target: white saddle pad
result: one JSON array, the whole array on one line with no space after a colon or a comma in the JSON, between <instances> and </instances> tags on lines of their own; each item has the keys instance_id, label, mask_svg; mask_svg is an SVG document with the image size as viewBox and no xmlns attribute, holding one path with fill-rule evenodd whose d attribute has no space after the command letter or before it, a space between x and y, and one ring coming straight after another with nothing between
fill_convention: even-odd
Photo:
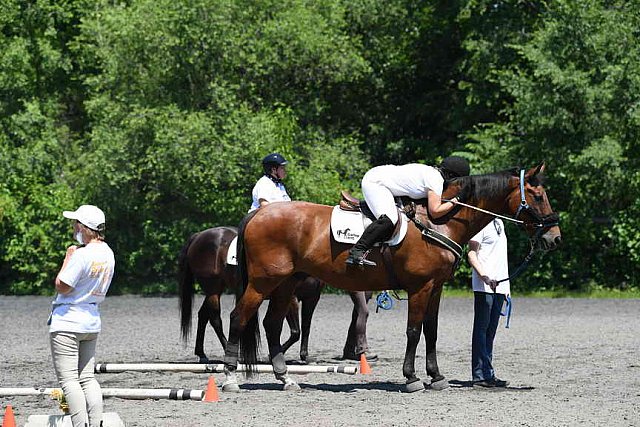
<instances>
[{"instance_id":1,"label":"white saddle pad","mask_svg":"<svg viewBox=\"0 0 640 427\"><path fill-rule=\"evenodd\" d=\"M338 206L334 206L331 217L331 229L332 235L335 241L340 243L355 244L362 234L364 230L372 221L360 212L344 211ZM390 238L386 243L390 246L395 246L402 242L407 233L408 225L408 218L403 213L399 213L399 219L401 223L399 231Z\"/></svg>"},{"instance_id":2,"label":"white saddle pad","mask_svg":"<svg viewBox=\"0 0 640 427\"><path fill-rule=\"evenodd\" d=\"M232 241L228 249L227 257L227 261L226 259L228 265L237 265L237 244L238 236L236 236Z\"/></svg>"}]
</instances>

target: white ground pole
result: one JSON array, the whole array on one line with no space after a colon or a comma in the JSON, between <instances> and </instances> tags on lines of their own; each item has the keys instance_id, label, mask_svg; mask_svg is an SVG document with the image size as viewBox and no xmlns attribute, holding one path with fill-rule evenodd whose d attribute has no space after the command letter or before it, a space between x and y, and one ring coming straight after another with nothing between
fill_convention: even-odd
<instances>
[{"instance_id":1,"label":"white ground pole","mask_svg":"<svg viewBox=\"0 0 640 427\"><path fill-rule=\"evenodd\" d=\"M212 373L224 373L224 364L204 364L156 363L97 363L95 366L95 373L115 373L127 371L137 371L141 372L154 371L177 372ZM339 373L351 375L357 374L358 366L340 365L287 365L288 374L299 374L301 375L313 373ZM273 367L270 365L255 365L255 372L260 373L273 373ZM247 372L246 366L242 364L238 364L237 372Z\"/></svg>"},{"instance_id":2,"label":"white ground pole","mask_svg":"<svg viewBox=\"0 0 640 427\"><path fill-rule=\"evenodd\" d=\"M116 397L126 399L159 399L182 400L193 400L200 401L204 398L205 390L179 389L139 389L117 388L102 388L102 393L103 397ZM0 396L33 396L50 395L55 391L61 392L61 388L0 388Z\"/></svg>"},{"instance_id":3,"label":"white ground pole","mask_svg":"<svg viewBox=\"0 0 640 427\"><path fill-rule=\"evenodd\" d=\"M28 417L27 422L24 427L72 427L71 417L68 415L33 415ZM104 427L125 427L124 423L117 413L113 412L103 412L102 425Z\"/></svg>"}]
</instances>

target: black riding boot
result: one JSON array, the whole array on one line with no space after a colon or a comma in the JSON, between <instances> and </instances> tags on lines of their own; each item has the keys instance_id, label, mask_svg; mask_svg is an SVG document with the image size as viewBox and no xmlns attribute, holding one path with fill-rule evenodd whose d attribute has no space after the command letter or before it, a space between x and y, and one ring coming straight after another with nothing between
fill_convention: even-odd
<instances>
[{"instance_id":1,"label":"black riding boot","mask_svg":"<svg viewBox=\"0 0 640 427\"><path fill-rule=\"evenodd\" d=\"M392 236L395 226L391 220L384 214L366 228L360 238L350 250L348 258L346 260L346 264L355 265L363 265L376 266L376 263L365 258L366 254L373 246L376 242L383 242L387 240Z\"/></svg>"}]
</instances>

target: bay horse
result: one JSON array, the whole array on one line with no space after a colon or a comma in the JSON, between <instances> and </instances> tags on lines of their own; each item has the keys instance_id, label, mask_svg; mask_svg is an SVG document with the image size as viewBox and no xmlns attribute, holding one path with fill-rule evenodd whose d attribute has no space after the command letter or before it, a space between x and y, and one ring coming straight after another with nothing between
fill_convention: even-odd
<instances>
[{"instance_id":1,"label":"bay horse","mask_svg":"<svg viewBox=\"0 0 640 427\"><path fill-rule=\"evenodd\" d=\"M179 291L181 318L181 334L184 341L188 339L191 329L192 304L195 291L194 284L199 283L205 296L198 313L196 339L194 352L201 364L210 362L204 351L204 341L207 323L211 324L223 348L227 345L221 318L220 297L225 290L238 291L238 266L227 264L227 255L230 244L237 235L237 227L223 226L212 228L193 234L188 240L181 251L178 262ZM308 362L308 348L311 320L325 284L316 278L299 272L295 277L295 294L291 299L286 317L290 330L290 337L282 346L283 354L302 337L300 349L300 361ZM372 294L359 292L350 295L354 303L353 314L344 354L355 353L357 344L366 343L366 323L368 315L367 303ZM302 322L299 315L300 307Z\"/></svg>"},{"instance_id":2,"label":"bay horse","mask_svg":"<svg viewBox=\"0 0 640 427\"><path fill-rule=\"evenodd\" d=\"M335 286L349 291L364 290L383 290L389 287L382 255L374 250L369 256L378 266L365 269L345 264L350 245L337 243L331 238L330 223L332 207L304 202L285 202L271 204L244 218L239 227L238 257L244 292L230 315L229 339L225 353L225 374L224 391L239 391L236 370L240 350L246 366L255 364L260 340L256 313L263 300L270 296L270 305L263 323L275 376L282 383L285 390L299 390L299 386L288 374L280 343L283 322L294 288L293 275L297 272L305 272ZM546 251L555 249L562 241L557 215L551 208L541 177L545 167L542 163L528 171L515 169L489 174L456 178L445 183L442 199L450 199L457 195L468 204L484 210L480 211L459 205L442 219L430 221L425 209L415 216L462 247L495 217L488 212L516 217L532 240L532 248ZM408 294L407 340L403 368L407 391L412 392L426 388L415 372L415 354L422 330L426 340L426 372L431 378L430 388L438 390L447 387L448 383L438 369L436 350L439 305L444 282L452 276L459 257L439 243L426 238L417 226L409 225L406 236L400 244L391 248L392 268L398 283Z\"/></svg>"}]
</instances>

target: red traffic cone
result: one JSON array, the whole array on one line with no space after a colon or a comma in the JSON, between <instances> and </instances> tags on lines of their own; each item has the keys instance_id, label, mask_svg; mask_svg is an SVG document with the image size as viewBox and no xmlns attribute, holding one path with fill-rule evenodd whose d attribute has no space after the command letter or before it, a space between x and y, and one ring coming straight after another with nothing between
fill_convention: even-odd
<instances>
[{"instance_id":1,"label":"red traffic cone","mask_svg":"<svg viewBox=\"0 0 640 427\"><path fill-rule=\"evenodd\" d=\"M360 373L363 374L370 374L372 373L371 368L366 358L366 357L365 353L362 353L360 359Z\"/></svg>"},{"instance_id":2,"label":"red traffic cone","mask_svg":"<svg viewBox=\"0 0 640 427\"><path fill-rule=\"evenodd\" d=\"M210 376L209 378L207 387L203 401L208 402L218 402L219 400L218 390L213 376Z\"/></svg>"},{"instance_id":3,"label":"red traffic cone","mask_svg":"<svg viewBox=\"0 0 640 427\"><path fill-rule=\"evenodd\" d=\"M2 427L16 427L16 424L14 415L13 410L11 405L7 405L4 416L2 424Z\"/></svg>"}]
</instances>

